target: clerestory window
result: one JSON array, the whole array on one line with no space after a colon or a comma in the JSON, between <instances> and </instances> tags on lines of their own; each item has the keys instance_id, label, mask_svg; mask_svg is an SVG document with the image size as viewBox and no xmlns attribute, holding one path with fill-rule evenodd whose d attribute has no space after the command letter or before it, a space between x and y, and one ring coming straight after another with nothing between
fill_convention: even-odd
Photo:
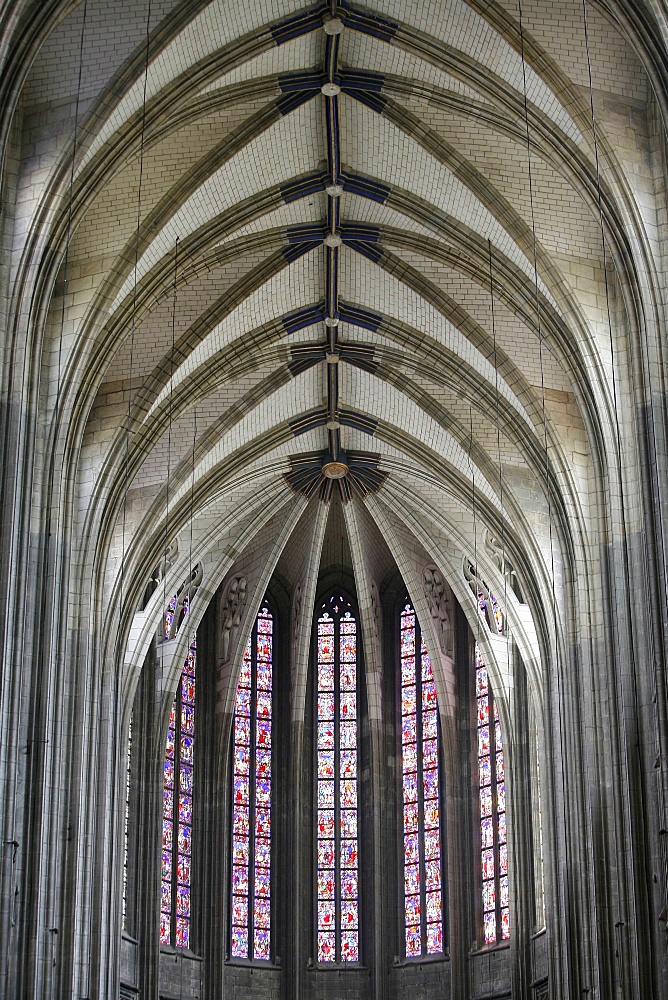
<instances>
[{"instance_id":1,"label":"clerestory window","mask_svg":"<svg viewBox=\"0 0 668 1000\"><path fill-rule=\"evenodd\" d=\"M268 961L271 957L272 846L273 660L274 638L274 617L265 603L259 613L246 647L236 692L233 731L232 778L232 855L231 932L230 953L232 958Z\"/></svg>"},{"instance_id":2,"label":"clerestory window","mask_svg":"<svg viewBox=\"0 0 668 1000\"><path fill-rule=\"evenodd\" d=\"M439 954L443 951L444 896L443 891L442 812L440 765L440 739L437 698L431 660L423 640L417 616L407 599L400 614L400 699L403 825L403 839L404 946L406 959Z\"/></svg>"},{"instance_id":3,"label":"clerestory window","mask_svg":"<svg viewBox=\"0 0 668 1000\"><path fill-rule=\"evenodd\" d=\"M322 604L316 623L316 726L316 800L316 871L317 959L319 963L357 962L360 958L359 922L359 855L358 790L359 768L358 683L358 624L350 603L337 591Z\"/></svg>"}]
</instances>

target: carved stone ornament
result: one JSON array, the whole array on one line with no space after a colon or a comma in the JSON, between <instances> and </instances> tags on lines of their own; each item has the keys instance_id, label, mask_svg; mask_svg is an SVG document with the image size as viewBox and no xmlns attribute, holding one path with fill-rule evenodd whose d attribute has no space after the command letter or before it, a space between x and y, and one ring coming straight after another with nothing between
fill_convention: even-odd
<instances>
[{"instance_id":1,"label":"carved stone ornament","mask_svg":"<svg viewBox=\"0 0 668 1000\"><path fill-rule=\"evenodd\" d=\"M221 612L222 654L224 663L228 661L233 640L239 627L247 596L247 576L239 575L232 578L228 583L224 591L221 602Z\"/></svg>"},{"instance_id":2,"label":"carved stone ornament","mask_svg":"<svg viewBox=\"0 0 668 1000\"><path fill-rule=\"evenodd\" d=\"M197 563L192 569L188 578L182 584L177 593L165 610L164 617L164 636L160 634L159 639L169 640L175 638L192 605L193 600L201 584L203 577L203 568L201 563Z\"/></svg>"},{"instance_id":3,"label":"carved stone ornament","mask_svg":"<svg viewBox=\"0 0 668 1000\"><path fill-rule=\"evenodd\" d=\"M379 646L380 642L380 619L381 615L380 606L380 598L378 589L376 583L372 580L370 585L371 599L371 611L372 613L371 622L374 640Z\"/></svg>"},{"instance_id":4,"label":"carved stone ornament","mask_svg":"<svg viewBox=\"0 0 668 1000\"><path fill-rule=\"evenodd\" d=\"M484 538L484 546L486 553L491 560L497 567L499 571L504 577L520 603L524 603L520 583L516 573L513 567L505 555L504 548L497 538L487 528Z\"/></svg>"},{"instance_id":5,"label":"carved stone ornament","mask_svg":"<svg viewBox=\"0 0 668 1000\"><path fill-rule=\"evenodd\" d=\"M169 571L174 564L178 555L178 538L174 538L165 548L164 552L152 575L151 582L158 584L163 581Z\"/></svg>"},{"instance_id":6,"label":"carved stone ornament","mask_svg":"<svg viewBox=\"0 0 668 1000\"><path fill-rule=\"evenodd\" d=\"M302 602L302 587L301 583L298 583L295 589L293 601L293 639L296 644L299 634L299 630L301 618Z\"/></svg>"},{"instance_id":7,"label":"carved stone ornament","mask_svg":"<svg viewBox=\"0 0 668 1000\"><path fill-rule=\"evenodd\" d=\"M452 656L453 648L452 615L450 600L449 588L442 575L435 565L429 565L423 569L423 586L430 614L434 622L435 629L442 652Z\"/></svg>"}]
</instances>

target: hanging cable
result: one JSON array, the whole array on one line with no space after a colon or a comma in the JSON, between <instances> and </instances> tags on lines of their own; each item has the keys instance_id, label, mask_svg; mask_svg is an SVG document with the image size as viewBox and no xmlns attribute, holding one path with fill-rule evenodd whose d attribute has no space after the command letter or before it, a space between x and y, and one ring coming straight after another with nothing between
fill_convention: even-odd
<instances>
[{"instance_id":1,"label":"hanging cable","mask_svg":"<svg viewBox=\"0 0 668 1000\"><path fill-rule=\"evenodd\" d=\"M541 408L543 432L544 468L543 472L547 507L550 560L550 577L552 608L553 650L554 664L546 663L543 678L553 676L555 681L560 761L569 760L565 738L562 703L560 642L559 637L555 572L554 536L550 479L544 362L544 345L537 259L537 244L529 115L525 50L522 9L522 0L518 0L518 20L523 86L523 104L527 160L529 196L532 234L532 255L536 326L539 348ZM562 801L569 801L564 768L560 768ZM546 653L551 652L548 645Z\"/></svg>"},{"instance_id":2,"label":"hanging cable","mask_svg":"<svg viewBox=\"0 0 668 1000\"><path fill-rule=\"evenodd\" d=\"M584 36L587 59L590 111L596 179L596 193L602 255L611 375L612 407L616 439L614 443L616 471L620 493L619 500L622 533L621 550L623 565L623 579L628 582L631 578L627 534L626 493L624 482L622 455L623 440L619 416L615 348L610 302L610 294L607 263L608 252L602 199L600 161L598 135L594 106L593 83L588 21L588 11L587 0L582 0ZM627 943L622 940L629 921L629 906L624 880L620 879L618 885L620 896L623 900L623 909L615 926L618 936L617 951L624 994L631 996L632 986L628 962L622 959L628 952ZM634 723L639 724L638 684L633 622L634 616L629 587L624 587L624 599L628 620L629 639L628 666L632 683ZM654 639L654 630L649 628L649 640L656 681L659 668ZM622 651L620 616L612 613L617 651ZM627 745L625 725L618 725L618 732L624 745L626 759L630 759L631 753ZM640 815L647 816L644 782L640 781L638 791L643 803ZM617 823L615 823L616 853L620 856ZM648 407L653 411L650 383ZM620 707L623 714L624 696L620 691ZM664 864L668 870L667 852L664 846ZM651 418L650 426L654 436L655 432L654 422ZM619 817L618 824L624 828L623 817ZM646 537L643 531L643 542L646 552ZM659 518L660 531L663 535L663 527ZM656 437L653 442L656 455ZM666 578L664 563L664 586Z\"/></svg>"}]
</instances>

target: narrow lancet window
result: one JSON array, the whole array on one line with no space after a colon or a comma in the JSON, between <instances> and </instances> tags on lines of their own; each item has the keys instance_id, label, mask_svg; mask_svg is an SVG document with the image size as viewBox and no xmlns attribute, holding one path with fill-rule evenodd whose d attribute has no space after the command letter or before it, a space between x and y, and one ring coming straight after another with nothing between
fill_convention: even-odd
<instances>
[{"instance_id":1,"label":"narrow lancet window","mask_svg":"<svg viewBox=\"0 0 668 1000\"><path fill-rule=\"evenodd\" d=\"M500 722L487 671L478 646L476 645L477 756L479 783L483 931L485 944L494 944L509 937L510 933L507 848L506 829L504 756Z\"/></svg>"},{"instance_id":2,"label":"narrow lancet window","mask_svg":"<svg viewBox=\"0 0 668 1000\"><path fill-rule=\"evenodd\" d=\"M401 741L402 763L405 948L406 958L442 953L443 949L443 909L439 748L439 734L437 696L430 657L421 636L416 614L409 602L401 612L400 629L401 671Z\"/></svg>"},{"instance_id":3,"label":"narrow lancet window","mask_svg":"<svg viewBox=\"0 0 668 1000\"><path fill-rule=\"evenodd\" d=\"M233 735L233 755L231 957L268 961L271 957L272 749L272 693L274 620L267 607L263 605L247 643L236 693Z\"/></svg>"},{"instance_id":4,"label":"narrow lancet window","mask_svg":"<svg viewBox=\"0 0 668 1000\"><path fill-rule=\"evenodd\" d=\"M191 945L191 881L194 751L195 729L195 673L196 645L193 637L183 669L169 718L164 766L162 867L160 931L160 943L188 949Z\"/></svg>"},{"instance_id":5,"label":"narrow lancet window","mask_svg":"<svg viewBox=\"0 0 668 1000\"><path fill-rule=\"evenodd\" d=\"M320 963L355 962L360 958L359 934L358 849L358 715L357 676L358 662L357 623L348 602L342 596L332 596L323 604L317 624L317 958Z\"/></svg>"}]
</instances>

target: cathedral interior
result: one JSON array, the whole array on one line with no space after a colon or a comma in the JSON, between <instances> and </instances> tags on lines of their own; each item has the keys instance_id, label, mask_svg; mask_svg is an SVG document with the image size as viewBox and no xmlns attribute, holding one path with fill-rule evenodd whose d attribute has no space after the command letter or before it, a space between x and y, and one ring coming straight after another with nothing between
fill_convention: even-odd
<instances>
[{"instance_id":1,"label":"cathedral interior","mask_svg":"<svg viewBox=\"0 0 668 1000\"><path fill-rule=\"evenodd\" d=\"M0 636L0 995L11 1000L667 1000L668 996L668 369L668 220L667 216L668 4L665 0L127 0L5 0L0 9L0 398Z\"/></svg>"}]
</instances>

